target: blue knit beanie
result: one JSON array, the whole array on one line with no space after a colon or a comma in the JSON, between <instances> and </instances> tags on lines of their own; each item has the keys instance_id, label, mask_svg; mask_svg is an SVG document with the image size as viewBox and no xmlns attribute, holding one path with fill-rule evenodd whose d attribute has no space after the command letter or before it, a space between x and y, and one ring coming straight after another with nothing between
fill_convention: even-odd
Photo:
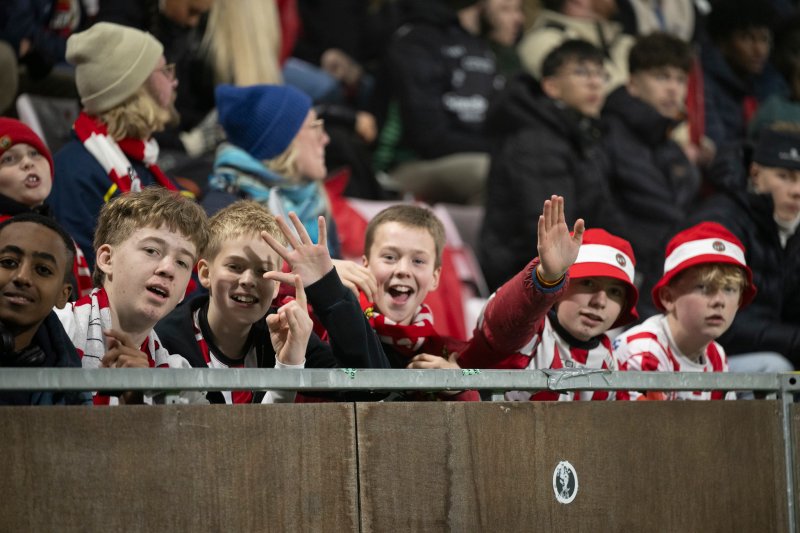
<instances>
[{"instance_id":1,"label":"blue knit beanie","mask_svg":"<svg viewBox=\"0 0 800 533\"><path fill-rule=\"evenodd\" d=\"M246 87L237 87L222 84L218 86L215 92L219 123L225 131L228 141L246 151L255 158L261 160L272 159L285 151L300 129L311 108L311 100L309 96L291 86L265 85L258 85Z\"/></svg>"}]
</instances>

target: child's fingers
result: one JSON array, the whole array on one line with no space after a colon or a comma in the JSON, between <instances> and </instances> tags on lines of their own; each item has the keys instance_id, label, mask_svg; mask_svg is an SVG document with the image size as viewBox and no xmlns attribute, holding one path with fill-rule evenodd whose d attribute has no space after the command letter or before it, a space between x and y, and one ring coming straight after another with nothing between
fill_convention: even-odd
<instances>
[{"instance_id":1,"label":"child's fingers","mask_svg":"<svg viewBox=\"0 0 800 533\"><path fill-rule=\"evenodd\" d=\"M105 336L116 341L121 345L130 347L138 350L140 348L134 344L129 335L123 332L111 328L103 330Z\"/></svg>"},{"instance_id":2,"label":"child's fingers","mask_svg":"<svg viewBox=\"0 0 800 533\"><path fill-rule=\"evenodd\" d=\"M295 274L275 271L269 271L264 273L262 277L265 279L271 280L288 285L295 285Z\"/></svg>"},{"instance_id":3,"label":"child's fingers","mask_svg":"<svg viewBox=\"0 0 800 533\"><path fill-rule=\"evenodd\" d=\"M319 235L317 244L323 245L327 247L327 225L324 216L318 216L318 235Z\"/></svg>"},{"instance_id":4,"label":"child's fingers","mask_svg":"<svg viewBox=\"0 0 800 533\"><path fill-rule=\"evenodd\" d=\"M560 224L565 222L564 203L564 198L560 196L555 196L556 210L556 223Z\"/></svg>"},{"instance_id":5,"label":"child's fingers","mask_svg":"<svg viewBox=\"0 0 800 533\"><path fill-rule=\"evenodd\" d=\"M301 246L301 242L297 238L297 237L286 222L282 216L278 215L276 218L276 223L277 221L279 227L287 239L292 248L296 250ZM290 216L294 213L290 213Z\"/></svg>"},{"instance_id":6,"label":"child's fingers","mask_svg":"<svg viewBox=\"0 0 800 533\"><path fill-rule=\"evenodd\" d=\"M306 229L295 212L289 212L289 216L300 238L300 241L304 244L311 245L315 244L311 240L309 235Z\"/></svg>"},{"instance_id":7,"label":"child's fingers","mask_svg":"<svg viewBox=\"0 0 800 533\"><path fill-rule=\"evenodd\" d=\"M260 234L262 239L277 253L286 261L290 263L289 254L289 250L282 244L275 239L272 235L265 231L262 231Z\"/></svg>"},{"instance_id":8,"label":"child's fingers","mask_svg":"<svg viewBox=\"0 0 800 533\"><path fill-rule=\"evenodd\" d=\"M307 298L302 281L301 282L300 276L296 275L294 277L295 294L296 302L300 305L302 309L307 309Z\"/></svg>"},{"instance_id":9,"label":"child's fingers","mask_svg":"<svg viewBox=\"0 0 800 533\"><path fill-rule=\"evenodd\" d=\"M544 228L545 230L549 228L551 224L552 208L552 204L550 199L544 201L542 213L541 217L542 217L544 224Z\"/></svg>"},{"instance_id":10,"label":"child's fingers","mask_svg":"<svg viewBox=\"0 0 800 533\"><path fill-rule=\"evenodd\" d=\"M584 219L580 218L575 221L573 232L573 237L574 241L580 245L582 242L583 236L585 229L585 224Z\"/></svg>"}]
</instances>

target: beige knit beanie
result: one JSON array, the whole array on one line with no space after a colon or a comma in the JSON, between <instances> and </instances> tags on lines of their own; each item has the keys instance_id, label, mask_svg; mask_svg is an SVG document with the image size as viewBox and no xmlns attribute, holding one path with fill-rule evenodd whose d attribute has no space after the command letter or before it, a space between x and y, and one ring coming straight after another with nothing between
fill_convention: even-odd
<instances>
[{"instance_id":1,"label":"beige knit beanie","mask_svg":"<svg viewBox=\"0 0 800 533\"><path fill-rule=\"evenodd\" d=\"M70 36L67 42L66 57L67 61L76 67L76 84L84 109L90 114L99 114L117 106L134 94L143 84L154 70L163 52L163 46L152 35L136 29L112 23L100 22L95 24L87 30Z\"/></svg>"}]
</instances>

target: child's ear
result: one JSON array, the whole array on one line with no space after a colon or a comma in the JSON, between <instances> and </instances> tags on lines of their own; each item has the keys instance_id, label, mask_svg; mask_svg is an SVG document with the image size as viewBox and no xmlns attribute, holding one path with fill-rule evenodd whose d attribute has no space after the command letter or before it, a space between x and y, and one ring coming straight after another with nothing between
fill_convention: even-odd
<instances>
[{"instance_id":1,"label":"child's ear","mask_svg":"<svg viewBox=\"0 0 800 533\"><path fill-rule=\"evenodd\" d=\"M63 309L68 301L73 289L72 284L68 282L64 282L55 304L58 309Z\"/></svg>"},{"instance_id":2,"label":"child's ear","mask_svg":"<svg viewBox=\"0 0 800 533\"><path fill-rule=\"evenodd\" d=\"M544 77L541 82L541 86L542 90L547 97L556 100L560 99L561 93L560 88L556 80L552 77Z\"/></svg>"},{"instance_id":3,"label":"child's ear","mask_svg":"<svg viewBox=\"0 0 800 533\"><path fill-rule=\"evenodd\" d=\"M749 171L751 183L754 190L758 191L761 184L761 180L760 171L761 167L756 163L751 163Z\"/></svg>"},{"instance_id":4,"label":"child's ear","mask_svg":"<svg viewBox=\"0 0 800 533\"><path fill-rule=\"evenodd\" d=\"M437 289L438 288L442 267L440 266L434 270L433 277L433 282L430 289L432 291Z\"/></svg>"},{"instance_id":5,"label":"child's ear","mask_svg":"<svg viewBox=\"0 0 800 533\"><path fill-rule=\"evenodd\" d=\"M674 307L675 298L676 296L674 291L668 286L664 286L659 289L658 294L659 299L662 305L666 310L667 312L671 312Z\"/></svg>"},{"instance_id":6,"label":"child's ear","mask_svg":"<svg viewBox=\"0 0 800 533\"><path fill-rule=\"evenodd\" d=\"M98 249L96 255L96 266L107 276L111 275L112 271L112 261L113 249L111 245L107 244L103 244Z\"/></svg>"},{"instance_id":7,"label":"child's ear","mask_svg":"<svg viewBox=\"0 0 800 533\"><path fill-rule=\"evenodd\" d=\"M210 285L210 266L207 260L203 258L200 258L197 264L198 277L201 284L204 288L209 289Z\"/></svg>"},{"instance_id":8,"label":"child's ear","mask_svg":"<svg viewBox=\"0 0 800 533\"><path fill-rule=\"evenodd\" d=\"M369 261L366 255L362 255L362 266L367 267L369 266Z\"/></svg>"}]
</instances>

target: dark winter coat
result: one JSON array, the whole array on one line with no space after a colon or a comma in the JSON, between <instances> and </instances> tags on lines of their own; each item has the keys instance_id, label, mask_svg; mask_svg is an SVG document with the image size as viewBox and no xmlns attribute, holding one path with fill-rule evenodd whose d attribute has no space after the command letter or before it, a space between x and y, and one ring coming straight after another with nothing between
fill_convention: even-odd
<instances>
[{"instance_id":1,"label":"dark winter coat","mask_svg":"<svg viewBox=\"0 0 800 533\"><path fill-rule=\"evenodd\" d=\"M491 154L491 164L487 186L486 212L480 239L479 259L490 288L495 289L522 269L537 253L537 225L544 201L554 194L564 195L567 219L570 225L580 216L592 227L603 227L612 232L618 231L619 222L611 201L603 173L605 162L599 146L600 132L595 121L562 106L536 91L535 82L530 76L524 75L513 81L499 97L491 112L489 128L496 140L496 145Z\"/></svg>"},{"instance_id":2,"label":"dark winter coat","mask_svg":"<svg viewBox=\"0 0 800 533\"><path fill-rule=\"evenodd\" d=\"M603 110L604 139L603 143L609 162L609 178L611 190L624 218L624 227L619 234L631 242L636 258L637 277L642 279L641 293L647 295L663 271L664 249L669 238L696 205L700 182L699 172L689 161L680 146L669 137L675 122L659 114L656 109L643 101L630 95L624 86L610 94ZM649 299L642 298L641 302L646 307ZM639 313L646 318L648 313Z\"/></svg>"}]
</instances>

